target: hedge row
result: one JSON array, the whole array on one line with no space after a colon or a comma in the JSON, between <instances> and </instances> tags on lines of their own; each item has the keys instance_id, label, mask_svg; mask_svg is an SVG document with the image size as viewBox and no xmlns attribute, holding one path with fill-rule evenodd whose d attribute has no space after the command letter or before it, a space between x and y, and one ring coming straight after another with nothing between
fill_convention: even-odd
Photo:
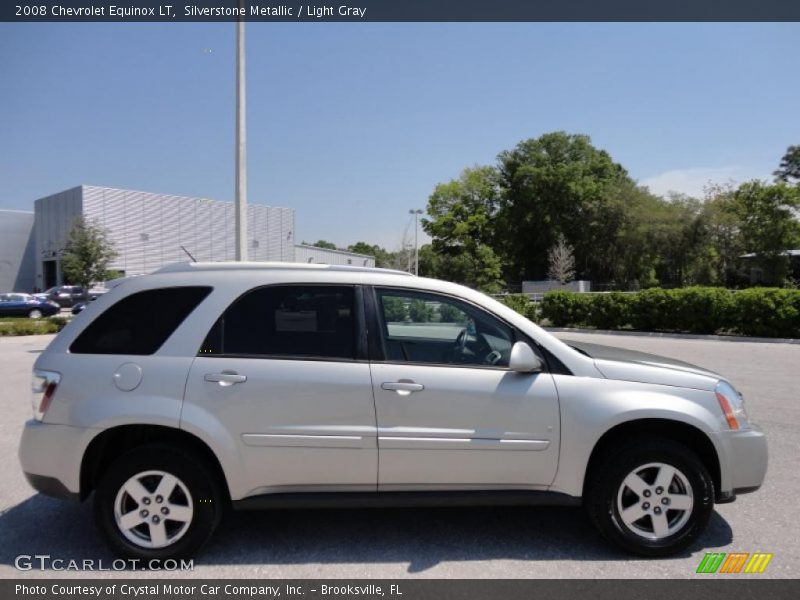
<instances>
[{"instance_id":1,"label":"hedge row","mask_svg":"<svg viewBox=\"0 0 800 600\"><path fill-rule=\"evenodd\" d=\"M16 318L0 319L0 336L16 336L46 334L50 334L59 332L66 326L68 319L61 317L52 317L45 319Z\"/></svg>"},{"instance_id":2,"label":"hedge row","mask_svg":"<svg viewBox=\"0 0 800 600\"><path fill-rule=\"evenodd\" d=\"M534 322L538 322L540 317L538 304L531 301L526 294L510 294L496 298L501 302L527 318Z\"/></svg>"},{"instance_id":3,"label":"hedge row","mask_svg":"<svg viewBox=\"0 0 800 600\"><path fill-rule=\"evenodd\" d=\"M800 337L800 290L773 288L754 288L738 291L719 288L690 287L670 290L656 288L628 294L619 292L588 294L559 291L547 293L540 304L541 316L555 326L587 326L602 329L615 329L632 328L636 330L686 332L702 334L729 333L768 337Z\"/></svg>"}]
</instances>

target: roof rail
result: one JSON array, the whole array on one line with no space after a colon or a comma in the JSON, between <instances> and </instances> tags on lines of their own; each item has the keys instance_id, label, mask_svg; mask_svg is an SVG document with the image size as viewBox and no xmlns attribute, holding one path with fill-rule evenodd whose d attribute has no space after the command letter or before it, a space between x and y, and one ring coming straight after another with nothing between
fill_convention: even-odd
<instances>
[{"instance_id":1,"label":"roof rail","mask_svg":"<svg viewBox=\"0 0 800 600\"><path fill-rule=\"evenodd\" d=\"M368 267L345 265L332 265L317 263L264 262L243 262L227 261L225 262L183 262L166 265L153 272L156 273L182 272L197 271L204 271L265 270L320 270L390 274L412 276L412 274L403 271L373 267Z\"/></svg>"}]
</instances>

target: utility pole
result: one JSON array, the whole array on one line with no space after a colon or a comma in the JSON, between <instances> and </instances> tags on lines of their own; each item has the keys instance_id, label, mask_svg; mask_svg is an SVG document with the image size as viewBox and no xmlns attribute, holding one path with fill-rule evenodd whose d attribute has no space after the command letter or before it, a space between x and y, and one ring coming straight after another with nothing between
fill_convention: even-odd
<instances>
[{"instance_id":1,"label":"utility pole","mask_svg":"<svg viewBox=\"0 0 800 600\"><path fill-rule=\"evenodd\" d=\"M419 274L419 264L418 241L418 221L419 215L423 214L423 210L419 209L410 209L408 213L414 215L415 225L414 247L415 265L415 275L418 276Z\"/></svg>"},{"instance_id":2,"label":"utility pole","mask_svg":"<svg viewBox=\"0 0 800 600\"><path fill-rule=\"evenodd\" d=\"M245 22L241 17L237 23L236 74L236 145L235 158L236 165L235 186L235 235L236 239L235 250L235 261L248 261L247 234L247 191L246 168L246 116L245 87Z\"/></svg>"}]
</instances>

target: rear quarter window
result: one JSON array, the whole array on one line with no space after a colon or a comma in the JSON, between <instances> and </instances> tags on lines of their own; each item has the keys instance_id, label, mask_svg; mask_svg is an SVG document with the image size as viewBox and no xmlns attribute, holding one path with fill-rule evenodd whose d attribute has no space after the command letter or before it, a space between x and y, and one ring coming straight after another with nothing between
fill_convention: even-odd
<instances>
[{"instance_id":1,"label":"rear quarter window","mask_svg":"<svg viewBox=\"0 0 800 600\"><path fill-rule=\"evenodd\" d=\"M95 319L78 337L70 347L70 352L77 354L103 354L148 355L155 353L185 319L211 291L212 287L200 286L187 286L155 289L134 293L118 301Z\"/></svg>"}]
</instances>

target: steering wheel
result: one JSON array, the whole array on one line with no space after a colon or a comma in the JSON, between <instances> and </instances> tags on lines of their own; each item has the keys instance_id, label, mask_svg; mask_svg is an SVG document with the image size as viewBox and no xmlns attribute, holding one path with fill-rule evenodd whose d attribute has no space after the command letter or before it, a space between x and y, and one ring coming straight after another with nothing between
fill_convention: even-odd
<instances>
[{"instance_id":1,"label":"steering wheel","mask_svg":"<svg viewBox=\"0 0 800 600\"><path fill-rule=\"evenodd\" d=\"M463 357L465 351L468 338L468 329L464 328L459 333L455 341L454 348L454 353L457 358Z\"/></svg>"}]
</instances>

